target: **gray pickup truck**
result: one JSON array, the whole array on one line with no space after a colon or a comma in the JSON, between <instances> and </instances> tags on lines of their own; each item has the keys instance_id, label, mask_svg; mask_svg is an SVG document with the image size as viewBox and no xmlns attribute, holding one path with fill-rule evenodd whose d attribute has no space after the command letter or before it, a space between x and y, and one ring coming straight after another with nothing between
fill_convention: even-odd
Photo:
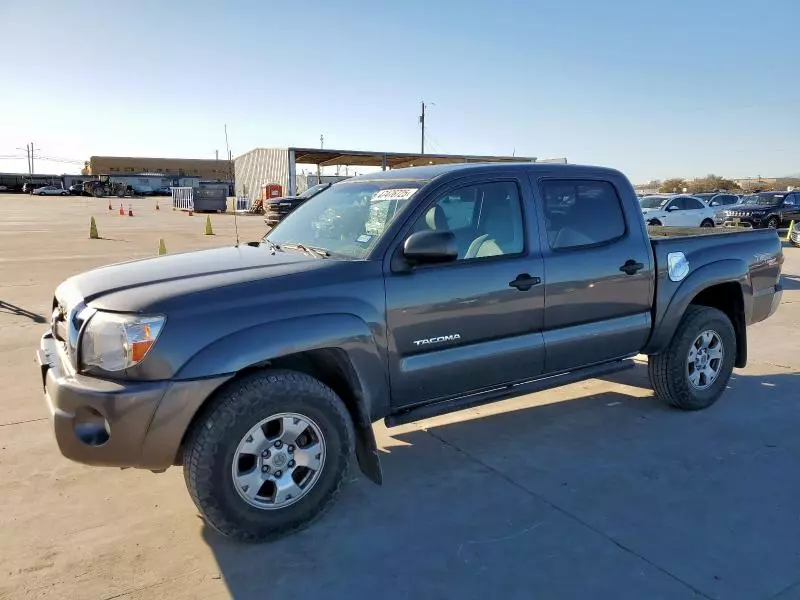
<instances>
[{"instance_id":1,"label":"gray pickup truck","mask_svg":"<svg viewBox=\"0 0 800 600\"><path fill-rule=\"evenodd\" d=\"M58 447L66 457L86 464L161 469L182 464L189 493L207 522L224 535L259 542L304 526L334 501L353 452L364 475L381 484L382 474L371 423L383 417L389 426L608 374L629 367L635 354L649 355L649 376L657 396L680 410L706 409L722 395L734 367L746 366L746 327L770 316L780 304L782 249L775 231L670 230L669 235L647 230L632 186L620 172L603 168L547 164L431 166L382 172L337 183L297 209L259 242L112 265L74 276L56 288L51 328L42 338L38 356Z\"/></svg>"}]
</instances>

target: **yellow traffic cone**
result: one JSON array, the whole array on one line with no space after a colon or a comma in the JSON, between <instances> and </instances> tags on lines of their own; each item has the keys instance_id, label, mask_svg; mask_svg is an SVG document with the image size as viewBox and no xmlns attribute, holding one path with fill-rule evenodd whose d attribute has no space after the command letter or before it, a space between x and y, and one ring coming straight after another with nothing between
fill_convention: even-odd
<instances>
[{"instance_id":1,"label":"yellow traffic cone","mask_svg":"<svg viewBox=\"0 0 800 600\"><path fill-rule=\"evenodd\" d=\"M167 253L167 252L164 239L160 237L158 249L158 254L159 256L168 254Z\"/></svg>"},{"instance_id":2,"label":"yellow traffic cone","mask_svg":"<svg viewBox=\"0 0 800 600\"><path fill-rule=\"evenodd\" d=\"M98 233L96 222L94 217L92 215L90 222L90 229L89 238L92 239L100 239L100 237Z\"/></svg>"},{"instance_id":3,"label":"yellow traffic cone","mask_svg":"<svg viewBox=\"0 0 800 600\"><path fill-rule=\"evenodd\" d=\"M207 235L214 235L210 218L210 215L207 215L207 217L204 234Z\"/></svg>"}]
</instances>

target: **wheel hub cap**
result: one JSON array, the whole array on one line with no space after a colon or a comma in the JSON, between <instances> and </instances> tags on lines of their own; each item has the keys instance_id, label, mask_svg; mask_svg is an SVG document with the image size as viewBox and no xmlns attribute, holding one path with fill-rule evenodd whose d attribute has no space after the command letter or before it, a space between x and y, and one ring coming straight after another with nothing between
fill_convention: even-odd
<instances>
[{"instance_id":1,"label":"wheel hub cap","mask_svg":"<svg viewBox=\"0 0 800 600\"><path fill-rule=\"evenodd\" d=\"M272 463L272 467L278 469L285 467L289 460L286 454L282 452L278 453L273 453L271 459L267 459L267 464Z\"/></svg>"},{"instance_id":2,"label":"wheel hub cap","mask_svg":"<svg viewBox=\"0 0 800 600\"><path fill-rule=\"evenodd\" d=\"M321 429L311 418L297 413L279 413L262 420L249 430L241 440L234 454L231 468L233 485L242 499L253 507L268 510L280 509L295 503L308 493L317 482L324 466L326 445Z\"/></svg>"},{"instance_id":3,"label":"wheel hub cap","mask_svg":"<svg viewBox=\"0 0 800 600\"><path fill-rule=\"evenodd\" d=\"M721 337L718 333L712 330L706 330L699 334L689 349L686 368L687 377L691 386L699 390L707 389L715 382L721 372L724 355L724 350Z\"/></svg>"}]
</instances>

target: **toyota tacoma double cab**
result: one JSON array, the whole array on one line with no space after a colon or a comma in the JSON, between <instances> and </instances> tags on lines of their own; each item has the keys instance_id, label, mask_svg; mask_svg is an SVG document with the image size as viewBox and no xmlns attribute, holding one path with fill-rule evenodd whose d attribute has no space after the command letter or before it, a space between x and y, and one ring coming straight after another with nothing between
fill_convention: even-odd
<instances>
[{"instance_id":1,"label":"toyota tacoma double cab","mask_svg":"<svg viewBox=\"0 0 800 600\"><path fill-rule=\"evenodd\" d=\"M371 423L383 418L389 426L608 374L631 366L635 354L649 355L649 376L656 396L678 409L695 410L711 407L724 391L733 368L747 363L747 326L770 317L781 299L782 246L774 230L647 228L632 185L619 171L599 167L524 163L431 166L378 172L337 183L296 209L260 241L107 266L69 278L56 289L50 330L44 334L37 353L56 440L62 455L85 464L161 470L181 464L189 492L204 519L222 534L244 541L261 541L299 529L321 514L336 497L353 454L366 477L380 484L383 476Z\"/></svg>"}]
</instances>

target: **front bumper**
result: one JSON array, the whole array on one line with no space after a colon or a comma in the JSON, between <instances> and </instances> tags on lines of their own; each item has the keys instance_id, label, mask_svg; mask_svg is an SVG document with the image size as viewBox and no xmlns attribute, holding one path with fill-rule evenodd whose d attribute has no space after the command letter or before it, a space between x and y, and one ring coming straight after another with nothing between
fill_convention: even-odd
<instances>
[{"instance_id":1,"label":"front bumper","mask_svg":"<svg viewBox=\"0 0 800 600\"><path fill-rule=\"evenodd\" d=\"M66 458L89 465L138 467L156 470L165 469L176 462L184 434L198 408L213 391L231 376L186 381L120 382L101 379L75 373L52 333L48 332L42 337L37 357L41 369L45 399L49 409L56 441L60 451Z\"/></svg>"},{"instance_id":2,"label":"front bumper","mask_svg":"<svg viewBox=\"0 0 800 600\"><path fill-rule=\"evenodd\" d=\"M735 216L715 215L714 221L716 226L719 226L725 223L734 223L753 228L760 228L765 225L762 223L763 217L755 217L751 215Z\"/></svg>"}]
</instances>

